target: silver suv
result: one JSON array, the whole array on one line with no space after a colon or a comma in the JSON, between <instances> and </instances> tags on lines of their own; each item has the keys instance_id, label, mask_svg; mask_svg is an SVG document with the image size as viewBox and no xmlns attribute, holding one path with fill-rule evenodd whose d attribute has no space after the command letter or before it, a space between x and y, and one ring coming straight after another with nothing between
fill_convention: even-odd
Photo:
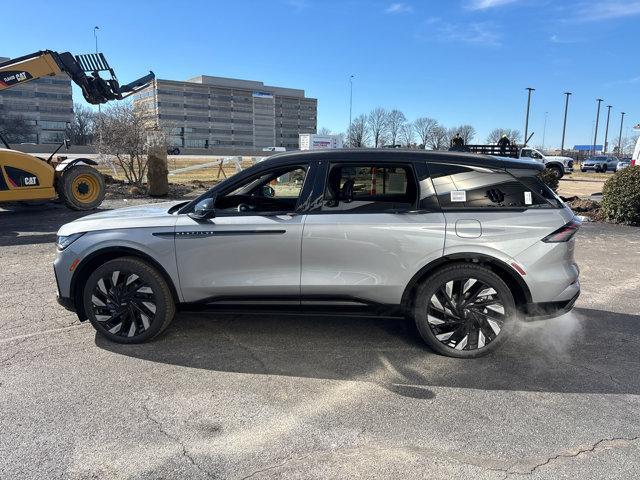
<instances>
[{"instance_id":1,"label":"silver suv","mask_svg":"<svg viewBox=\"0 0 640 480\"><path fill-rule=\"evenodd\" d=\"M81 320L89 319L98 332L114 342L140 343L159 335L173 319L176 308L239 309L282 309L400 314L413 318L423 339L437 352L456 357L476 357L492 350L505 340L518 319L550 317L570 310L579 294L578 268L573 257L575 233L579 226L570 209L536 177L544 167L540 162L461 153L364 149L283 153L275 156L222 182L192 202L162 203L92 214L63 226L58 233L58 252L55 267L60 303L76 312Z\"/></svg>"}]
</instances>

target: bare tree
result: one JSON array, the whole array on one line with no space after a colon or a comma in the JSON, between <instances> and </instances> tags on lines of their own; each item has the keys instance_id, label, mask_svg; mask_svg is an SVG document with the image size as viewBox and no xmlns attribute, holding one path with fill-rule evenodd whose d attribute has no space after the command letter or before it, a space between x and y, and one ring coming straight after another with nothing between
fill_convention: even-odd
<instances>
[{"instance_id":1,"label":"bare tree","mask_svg":"<svg viewBox=\"0 0 640 480\"><path fill-rule=\"evenodd\" d=\"M414 132L414 128L413 124L409 123L404 123L400 129L399 138L403 146L410 148L414 145L414 138L415 140Z\"/></svg>"},{"instance_id":2,"label":"bare tree","mask_svg":"<svg viewBox=\"0 0 640 480\"><path fill-rule=\"evenodd\" d=\"M420 117L413 122L413 127L418 137L418 139L421 144L425 148L434 128L438 126L438 123L435 119L427 117Z\"/></svg>"},{"instance_id":3,"label":"bare tree","mask_svg":"<svg viewBox=\"0 0 640 480\"><path fill-rule=\"evenodd\" d=\"M436 125L432 130L427 140L426 146L433 150L447 150L449 147L449 137L448 132L446 128L440 125Z\"/></svg>"},{"instance_id":4,"label":"bare tree","mask_svg":"<svg viewBox=\"0 0 640 480\"><path fill-rule=\"evenodd\" d=\"M380 147L384 144L388 121L388 111L381 107L377 107L370 112L367 118L367 125L373 141L373 146L376 148Z\"/></svg>"},{"instance_id":5,"label":"bare tree","mask_svg":"<svg viewBox=\"0 0 640 480\"><path fill-rule=\"evenodd\" d=\"M35 129L33 125L31 125L26 117L6 112L6 109L4 105L0 104L0 134L10 143L17 143L30 141L30 137L35 133Z\"/></svg>"},{"instance_id":6,"label":"bare tree","mask_svg":"<svg viewBox=\"0 0 640 480\"><path fill-rule=\"evenodd\" d=\"M138 186L142 186L147 170L147 154L149 146L166 145L166 133L162 128L149 129L150 125L143 111L128 103L117 103L106 109L99 118L102 138L99 147L100 153L115 157L114 163L122 170L128 182Z\"/></svg>"},{"instance_id":7,"label":"bare tree","mask_svg":"<svg viewBox=\"0 0 640 480\"><path fill-rule=\"evenodd\" d=\"M65 131L66 136L70 139L73 144L78 145L86 145L92 142L96 114L92 109L76 102L73 109L73 118L71 123L67 127Z\"/></svg>"},{"instance_id":8,"label":"bare tree","mask_svg":"<svg viewBox=\"0 0 640 480\"><path fill-rule=\"evenodd\" d=\"M402 128L407 121L406 117L402 111L395 109L389 112L387 116L387 128L388 138L391 145L395 145L399 139Z\"/></svg>"},{"instance_id":9,"label":"bare tree","mask_svg":"<svg viewBox=\"0 0 640 480\"><path fill-rule=\"evenodd\" d=\"M487 143L492 144L497 143L500 138L505 134L512 142L519 143L522 138L520 131L516 129L500 128L496 128L490 132L487 138Z\"/></svg>"},{"instance_id":10,"label":"bare tree","mask_svg":"<svg viewBox=\"0 0 640 480\"><path fill-rule=\"evenodd\" d=\"M349 146L357 148L366 147L368 143L369 137L369 132L367 126L367 116L363 114L357 117L353 120L349 129L347 133L348 141Z\"/></svg>"},{"instance_id":11,"label":"bare tree","mask_svg":"<svg viewBox=\"0 0 640 480\"><path fill-rule=\"evenodd\" d=\"M321 127L317 132L318 135L331 135L332 133L330 129L326 127Z\"/></svg>"},{"instance_id":12,"label":"bare tree","mask_svg":"<svg viewBox=\"0 0 640 480\"><path fill-rule=\"evenodd\" d=\"M638 140L638 135L630 137L624 137L623 135L621 142L619 140L619 138L616 139L614 144L615 146L613 149L614 153L621 156L630 156L632 155ZM618 152L618 143L620 143L621 148Z\"/></svg>"},{"instance_id":13,"label":"bare tree","mask_svg":"<svg viewBox=\"0 0 640 480\"><path fill-rule=\"evenodd\" d=\"M453 128L454 134L459 134L463 140L465 144L471 144L476 134L476 130L473 126L466 124Z\"/></svg>"}]
</instances>

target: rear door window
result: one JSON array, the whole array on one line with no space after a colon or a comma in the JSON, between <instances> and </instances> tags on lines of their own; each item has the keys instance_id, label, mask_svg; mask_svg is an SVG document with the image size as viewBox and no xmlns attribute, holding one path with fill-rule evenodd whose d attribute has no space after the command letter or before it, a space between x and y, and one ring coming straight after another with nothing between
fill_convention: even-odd
<instances>
[{"instance_id":1,"label":"rear door window","mask_svg":"<svg viewBox=\"0 0 640 480\"><path fill-rule=\"evenodd\" d=\"M372 213L395 211L406 211L415 208L417 197L417 185L411 164L352 164L338 163L330 165L326 183L322 208L323 212L342 211Z\"/></svg>"},{"instance_id":2,"label":"rear door window","mask_svg":"<svg viewBox=\"0 0 640 480\"><path fill-rule=\"evenodd\" d=\"M443 209L476 209L489 210L543 208L553 207L557 199L554 195L547 192L543 183L535 177L535 171L528 170L528 177L517 177L504 170L498 170L481 167L446 164L429 164L429 167L433 184L440 204Z\"/></svg>"}]
</instances>

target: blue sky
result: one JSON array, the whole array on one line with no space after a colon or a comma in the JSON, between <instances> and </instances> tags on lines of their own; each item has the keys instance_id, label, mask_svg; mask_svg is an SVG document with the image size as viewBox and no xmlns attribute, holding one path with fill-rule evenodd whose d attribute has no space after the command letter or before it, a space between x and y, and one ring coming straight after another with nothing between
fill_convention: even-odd
<instances>
[{"instance_id":1,"label":"blue sky","mask_svg":"<svg viewBox=\"0 0 640 480\"><path fill-rule=\"evenodd\" d=\"M469 123L477 128L479 142L496 126L523 129L527 86L535 87L529 130L536 132L532 144L541 144L545 112L549 112L545 145L560 145L565 90L572 91L566 144L591 143L597 96L613 106L610 138L617 136L621 109L627 112L626 126L640 122L640 66L639 53L640 1L546 0L344 1L292 0L254 1L113 1L100 7L80 1L32 2L8 2L3 8L3 39L0 55L15 57L41 49L87 53L94 50L93 26L99 25L99 44L124 84L152 69L159 78L184 79L203 74L261 80L267 84L303 88L309 96L318 98L318 126L344 132L348 124L349 76L354 74L354 116L379 105L402 110L410 120L420 116L432 116L447 126ZM599 142L603 140L605 118L602 114Z\"/></svg>"}]
</instances>

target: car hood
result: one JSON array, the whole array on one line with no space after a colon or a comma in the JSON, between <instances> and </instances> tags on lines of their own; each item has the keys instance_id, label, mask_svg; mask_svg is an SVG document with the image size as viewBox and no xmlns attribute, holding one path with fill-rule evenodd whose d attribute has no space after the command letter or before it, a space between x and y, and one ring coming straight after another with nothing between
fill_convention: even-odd
<instances>
[{"instance_id":1,"label":"car hood","mask_svg":"<svg viewBox=\"0 0 640 480\"><path fill-rule=\"evenodd\" d=\"M174 226L177 218L176 215L170 214L168 212L170 208L183 202L179 201L167 202L148 204L105 211L89 215L73 221L62 226L58 231L58 236L66 236L76 233L102 230L131 228L160 227L170 227Z\"/></svg>"},{"instance_id":2,"label":"car hood","mask_svg":"<svg viewBox=\"0 0 640 480\"><path fill-rule=\"evenodd\" d=\"M570 157L561 156L547 155L546 158L548 160L552 160L562 162L563 164L567 164L569 161L573 161L574 160Z\"/></svg>"}]
</instances>

